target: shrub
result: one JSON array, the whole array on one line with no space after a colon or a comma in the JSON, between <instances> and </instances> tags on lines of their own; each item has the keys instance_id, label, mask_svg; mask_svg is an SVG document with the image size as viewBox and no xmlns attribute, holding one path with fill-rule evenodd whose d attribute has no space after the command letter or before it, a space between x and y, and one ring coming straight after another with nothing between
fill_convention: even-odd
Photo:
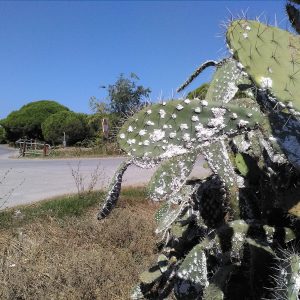
<instances>
[{"instance_id":1,"label":"shrub","mask_svg":"<svg viewBox=\"0 0 300 300\"><path fill-rule=\"evenodd\" d=\"M66 136L66 140L69 145L72 145L77 142L83 140L90 135L90 131L88 127L87 121L87 117L85 114L68 111L61 111L50 116L43 122L42 127L42 132L44 137L46 141L56 144L62 143L63 139L63 133L65 132Z\"/></svg>"},{"instance_id":2,"label":"shrub","mask_svg":"<svg viewBox=\"0 0 300 300\"><path fill-rule=\"evenodd\" d=\"M32 102L25 105L20 109L16 111L11 112L5 119L1 120L1 124L4 128L6 132L6 136L9 141L14 141L22 137L26 136L32 138L43 139L41 124L51 115L60 111L68 111L68 108L54 101L46 100L42 100L40 101Z\"/></svg>"},{"instance_id":3,"label":"shrub","mask_svg":"<svg viewBox=\"0 0 300 300\"><path fill-rule=\"evenodd\" d=\"M6 143L6 133L4 128L0 126L0 144L2 144Z\"/></svg>"}]
</instances>

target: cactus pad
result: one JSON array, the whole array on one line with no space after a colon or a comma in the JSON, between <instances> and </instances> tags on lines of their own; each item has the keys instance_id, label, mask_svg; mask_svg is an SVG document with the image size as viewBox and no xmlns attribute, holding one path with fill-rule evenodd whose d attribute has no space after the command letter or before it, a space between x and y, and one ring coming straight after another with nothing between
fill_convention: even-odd
<instances>
[{"instance_id":1,"label":"cactus pad","mask_svg":"<svg viewBox=\"0 0 300 300\"><path fill-rule=\"evenodd\" d=\"M223 103L227 103L234 97L238 90L238 86L243 80L243 84L251 84L250 80L247 81L247 76L245 76L240 67L238 62L233 59L227 59L219 66L218 66L216 71L211 82L210 83L209 88L206 94L206 99L209 101L218 101Z\"/></svg>"},{"instance_id":2,"label":"cactus pad","mask_svg":"<svg viewBox=\"0 0 300 300\"><path fill-rule=\"evenodd\" d=\"M300 111L300 91L299 87L300 75L300 41L298 36L293 35L288 32L281 29L263 24L255 21L241 20L236 20L229 26L226 37L230 48L232 49L234 57L243 65L246 71L257 86L263 89L267 89L280 101L287 105L293 106Z\"/></svg>"},{"instance_id":3,"label":"cactus pad","mask_svg":"<svg viewBox=\"0 0 300 300\"><path fill-rule=\"evenodd\" d=\"M184 100L176 100L170 101L166 104L155 104L140 111L127 120L121 129L118 135L118 141L122 149L134 157L147 158L163 159L186 153L200 145L202 143L224 133L235 133L246 128L252 128L258 123L264 121L261 117L261 113L255 108L234 104L223 104L216 102L209 102L197 99L191 100L188 99Z\"/></svg>"},{"instance_id":4,"label":"cactus pad","mask_svg":"<svg viewBox=\"0 0 300 300\"><path fill-rule=\"evenodd\" d=\"M180 155L163 162L158 169L154 174L151 179L148 185L148 193L151 199L151 200L158 201L163 200L167 196L175 192L178 192L182 186L185 182L187 177L191 172L197 156L196 153L190 153L186 155Z\"/></svg>"}]
</instances>

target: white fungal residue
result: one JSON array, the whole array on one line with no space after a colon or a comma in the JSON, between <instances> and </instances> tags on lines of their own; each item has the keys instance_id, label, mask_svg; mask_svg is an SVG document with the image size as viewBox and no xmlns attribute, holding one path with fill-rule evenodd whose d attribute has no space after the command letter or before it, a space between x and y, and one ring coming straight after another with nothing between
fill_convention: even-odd
<instances>
[{"instance_id":1,"label":"white fungal residue","mask_svg":"<svg viewBox=\"0 0 300 300\"><path fill-rule=\"evenodd\" d=\"M165 136L165 132L160 129L155 129L151 135L150 133L150 139L155 142L162 140Z\"/></svg>"},{"instance_id":2,"label":"white fungal residue","mask_svg":"<svg viewBox=\"0 0 300 300\"><path fill-rule=\"evenodd\" d=\"M127 130L129 132L133 132L133 127L131 126L129 126Z\"/></svg>"},{"instance_id":3,"label":"white fungal residue","mask_svg":"<svg viewBox=\"0 0 300 300\"><path fill-rule=\"evenodd\" d=\"M128 139L127 142L129 145L134 144L135 144L136 140L134 139Z\"/></svg>"},{"instance_id":4,"label":"white fungal residue","mask_svg":"<svg viewBox=\"0 0 300 300\"><path fill-rule=\"evenodd\" d=\"M189 133L185 133L182 138L184 140L182 141L189 142L190 140L190 134Z\"/></svg>"},{"instance_id":5,"label":"white fungal residue","mask_svg":"<svg viewBox=\"0 0 300 300\"><path fill-rule=\"evenodd\" d=\"M195 115L193 115L191 119L193 122L199 121L199 117Z\"/></svg>"},{"instance_id":6,"label":"white fungal residue","mask_svg":"<svg viewBox=\"0 0 300 300\"><path fill-rule=\"evenodd\" d=\"M195 113L200 113L201 112L201 108L199 107L197 107L194 109Z\"/></svg>"},{"instance_id":7,"label":"white fungal residue","mask_svg":"<svg viewBox=\"0 0 300 300\"><path fill-rule=\"evenodd\" d=\"M243 35L243 36L245 39L248 38L248 33L244 32Z\"/></svg>"},{"instance_id":8,"label":"white fungal residue","mask_svg":"<svg viewBox=\"0 0 300 300\"><path fill-rule=\"evenodd\" d=\"M176 136L176 132L171 132L169 135L170 138L175 138Z\"/></svg>"},{"instance_id":9,"label":"white fungal residue","mask_svg":"<svg viewBox=\"0 0 300 300\"><path fill-rule=\"evenodd\" d=\"M180 111L181 110L184 108L181 104L178 104L176 107L176 109Z\"/></svg>"},{"instance_id":10,"label":"white fungal residue","mask_svg":"<svg viewBox=\"0 0 300 300\"><path fill-rule=\"evenodd\" d=\"M263 89L266 89L272 87L272 79L268 77L261 77L260 80L260 84Z\"/></svg>"},{"instance_id":11,"label":"white fungal residue","mask_svg":"<svg viewBox=\"0 0 300 300\"><path fill-rule=\"evenodd\" d=\"M160 108L159 113L161 118L164 118L166 114L165 110L161 109Z\"/></svg>"},{"instance_id":12,"label":"white fungal residue","mask_svg":"<svg viewBox=\"0 0 300 300\"><path fill-rule=\"evenodd\" d=\"M184 103L189 104L191 101L189 99L185 99L184 102Z\"/></svg>"},{"instance_id":13,"label":"white fungal residue","mask_svg":"<svg viewBox=\"0 0 300 300\"><path fill-rule=\"evenodd\" d=\"M248 123L249 125L249 122L245 120L241 120L243 119L239 120L238 124L237 124L239 128L246 127L247 125Z\"/></svg>"},{"instance_id":14,"label":"white fungal residue","mask_svg":"<svg viewBox=\"0 0 300 300\"><path fill-rule=\"evenodd\" d=\"M143 129L139 131L139 135L142 136L144 136L145 135L147 131Z\"/></svg>"},{"instance_id":15,"label":"white fungal residue","mask_svg":"<svg viewBox=\"0 0 300 300\"><path fill-rule=\"evenodd\" d=\"M200 102L202 106L207 106L208 104L209 103L205 100L201 100Z\"/></svg>"},{"instance_id":16,"label":"white fungal residue","mask_svg":"<svg viewBox=\"0 0 300 300\"><path fill-rule=\"evenodd\" d=\"M236 113L232 113L231 118L232 119L234 120L238 118L236 117L238 117Z\"/></svg>"},{"instance_id":17,"label":"white fungal residue","mask_svg":"<svg viewBox=\"0 0 300 300\"><path fill-rule=\"evenodd\" d=\"M145 140L143 143L143 145L147 146L151 144L150 143L149 140Z\"/></svg>"},{"instance_id":18,"label":"white fungal residue","mask_svg":"<svg viewBox=\"0 0 300 300\"><path fill-rule=\"evenodd\" d=\"M121 133L120 136L121 139L125 139L125 137L126 137L124 133Z\"/></svg>"},{"instance_id":19,"label":"white fungal residue","mask_svg":"<svg viewBox=\"0 0 300 300\"><path fill-rule=\"evenodd\" d=\"M159 157L164 158L170 158L174 156L183 154L187 153L187 149L183 148L182 146L172 145L168 145L165 152Z\"/></svg>"},{"instance_id":20,"label":"white fungal residue","mask_svg":"<svg viewBox=\"0 0 300 300\"><path fill-rule=\"evenodd\" d=\"M184 123L182 124L180 124L180 129L183 130L188 129L188 125Z\"/></svg>"},{"instance_id":21,"label":"white fungal residue","mask_svg":"<svg viewBox=\"0 0 300 300\"><path fill-rule=\"evenodd\" d=\"M155 123L149 120L146 122L146 125L151 126L155 125L153 124Z\"/></svg>"},{"instance_id":22,"label":"white fungal residue","mask_svg":"<svg viewBox=\"0 0 300 300\"><path fill-rule=\"evenodd\" d=\"M245 28L246 30L250 31L251 29L251 28L248 24Z\"/></svg>"},{"instance_id":23,"label":"white fungal residue","mask_svg":"<svg viewBox=\"0 0 300 300\"><path fill-rule=\"evenodd\" d=\"M238 68L242 70L243 68L244 70L244 67L242 63L238 62L237 65Z\"/></svg>"},{"instance_id":24,"label":"white fungal residue","mask_svg":"<svg viewBox=\"0 0 300 300\"><path fill-rule=\"evenodd\" d=\"M222 108L212 108L211 110L214 116L214 118L213 118L208 122L207 126L210 127L214 127L219 129L220 130L226 126L224 123L224 117L223 117L226 112L226 109Z\"/></svg>"},{"instance_id":25,"label":"white fungal residue","mask_svg":"<svg viewBox=\"0 0 300 300\"><path fill-rule=\"evenodd\" d=\"M172 119L176 119L177 115L176 117L176 114L172 113L174 114L171 115Z\"/></svg>"},{"instance_id":26,"label":"white fungal residue","mask_svg":"<svg viewBox=\"0 0 300 300\"><path fill-rule=\"evenodd\" d=\"M148 111L147 109L147 113L149 116L152 112L152 110L150 108Z\"/></svg>"}]
</instances>

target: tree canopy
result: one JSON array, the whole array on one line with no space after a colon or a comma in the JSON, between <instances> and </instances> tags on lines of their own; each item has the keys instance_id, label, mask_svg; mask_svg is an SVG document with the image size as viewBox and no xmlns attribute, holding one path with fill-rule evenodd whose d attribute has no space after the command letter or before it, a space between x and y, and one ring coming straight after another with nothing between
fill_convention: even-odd
<instances>
[{"instance_id":1,"label":"tree canopy","mask_svg":"<svg viewBox=\"0 0 300 300\"><path fill-rule=\"evenodd\" d=\"M16 111L11 112L6 118L0 121L0 123L6 131L6 136L8 140L13 141L25 136L32 138L43 139L41 124L51 115L60 111L68 111L68 108L54 101L46 100L40 100L42 101L31 102L25 105Z\"/></svg>"},{"instance_id":2,"label":"tree canopy","mask_svg":"<svg viewBox=\"0 0 300 300\"><path fill-rule=\"evenodd\" d=\"M146 88L141 85L137 85L137 82L139 79L133 72L128 79L123 75L125 74L120 74L117 80L114 84L108 86L107 91L108 89L108 98L110 101L110 112L120 114L126 114L132 109L139 107L142 103L144 98L148 97L151 91L149 88Z\"/></svg>"},{"instance_id":3,"label":"tree canopy","mask_svg":"<svg viewBox=\"0 0 300 300\"><path fill-rule=\"evenodd\" d=\"M81 113L77 113L70 111L60 111L48 117L42 124L42 130L45 140L54 144L61 144L63 140L63 134L65 131L67 144L71 145L86 138L90 137L90 132L87 121L87 115Z\"/></svg>"}]
</instances>

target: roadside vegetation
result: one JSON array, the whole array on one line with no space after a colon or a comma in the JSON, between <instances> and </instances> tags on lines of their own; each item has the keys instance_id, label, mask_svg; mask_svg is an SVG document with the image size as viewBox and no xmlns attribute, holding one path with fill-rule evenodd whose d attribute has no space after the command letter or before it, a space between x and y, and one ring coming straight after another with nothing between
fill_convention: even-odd
<instances>
[{"instance_id":1,"label":"roadside vegetation","mask_svg":"<svg viewBox=\"0 0 300 300\"><path fill-rule=\"evenodd\" d=\"M116 146L115 136L119 126L124 122L124 120L141 106L145 104L150 93L150 89L137 84L139 79L133 72L128 79L124 74L120 74L115 83L110 85L100 87L106 89L107 95L106 99L99 99L94 96L90 98L89 104L92 114L87 114L74 112L57 102L52 100L43 100L31 102L25 105L18 110L12 112L4 119L0 120L0 143L7 143L13 146L17 140L21 139L32 142L40 142L41 146L45 142L49 144L56 150L52 152L52 157L86 156L105 155L109 155L121 152ZM26 156L35 157L44 154L42 150L31 153L27 153ZM70 151L63 149L73 147ZM107 123L108 129L104 131ZM76 147L76 151L72 150Z\"/></svg>"},{"instance_id":2,"label":"roadside vegetation","mask_svg":"<svg viewBox=\"0 0 300 300\"><path fill-rule=\"evenodd\" d=\"M0 288L0 299L128 299L132 287L138 280L138 275L148 264L153 262L154 256L153 250L155 245L153 216L156 206L146 200L143 188L136 189L126 188L122 193L120 201L113 214L107 219L101 222L96 219L96 215L103 192L88 193L83 196L75 195L57 198L32 205L20 207L0 212L0 253L0 265L2 281Z\"/></svg>"}]
</instances>

